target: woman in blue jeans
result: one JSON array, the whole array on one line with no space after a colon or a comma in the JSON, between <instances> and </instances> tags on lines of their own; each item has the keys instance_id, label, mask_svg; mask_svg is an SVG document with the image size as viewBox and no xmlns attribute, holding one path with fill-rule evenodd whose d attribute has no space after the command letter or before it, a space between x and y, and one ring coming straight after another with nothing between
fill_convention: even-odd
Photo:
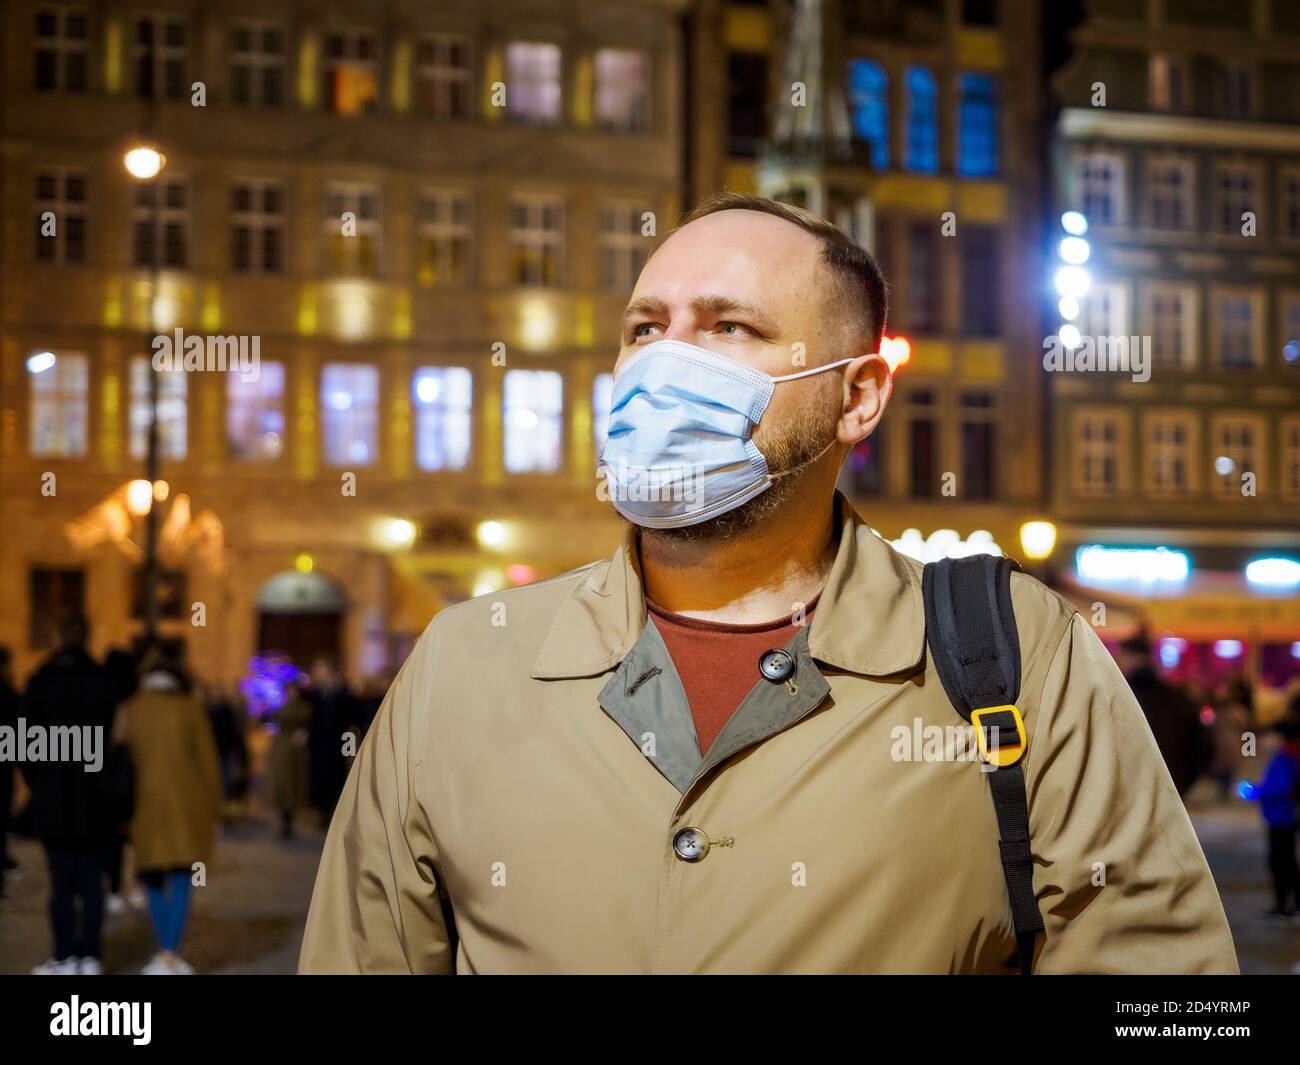
<instances>
[{"instance_id":1,"label":"woman in blue jeans","mask_svg":"<svg viewBox=\"0 0 1300 1065\"><path fill-rule=\"evenodd\" d=\"M120 721L121 739L130 747L135 776L135 807L130 831L137 873L146 886L149 911L158 944L158 951L142 971L151 975L190 975L195 969L178 954L189 911L192 884L206 882L206 863L210 860L221 799L220 769L210 722L179 658L163 652L145 658L139 690L125 705Z\"/></svg>"}]
</instances>

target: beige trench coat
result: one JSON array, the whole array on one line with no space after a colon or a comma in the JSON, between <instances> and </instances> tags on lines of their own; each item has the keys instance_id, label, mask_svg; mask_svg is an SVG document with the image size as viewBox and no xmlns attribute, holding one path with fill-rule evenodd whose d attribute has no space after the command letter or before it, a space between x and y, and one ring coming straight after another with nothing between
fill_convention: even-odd
<instances>
[{"instance_id":1,"label":"beige trench coat","mask_svg":"<svg viewBox=\"0 0 1300 1065\"><path fill-rule=\"evenodd\" d=\"M921 567L872 533L842 497L839 552L811 623L787 647L797 660L796 691L761 679L702 758L679 680L644 609L635 542L630 534L613 558L543 583L478 598L437 615L404 665L360 751L328 833L299 960L301 972L528 973L1002 973L1015 969L1015 941L1000 863L993 803L978 761L944 758L942 745L924 742L927 726L962 726L925 654ZM1041 973L1236 973L1230 930L1206 861L1141 711L1100 640L1070 605L1026 575L1015 574L1012 585L1024 665L1020 705L1030 737L1025 762L1037 897L1046 923L1035 970ZM699 861L678 858L673 838L690 827L708 844Z\"/></svg>"}]
</instances>

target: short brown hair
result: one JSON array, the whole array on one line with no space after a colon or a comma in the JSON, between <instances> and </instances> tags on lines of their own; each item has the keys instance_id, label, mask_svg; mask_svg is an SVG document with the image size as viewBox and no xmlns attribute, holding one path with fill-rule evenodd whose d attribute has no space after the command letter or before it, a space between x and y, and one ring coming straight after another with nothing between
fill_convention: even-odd
<instances>
[{"instance_id":1,"label":"short brown hair","mask_svg":"<svg viewBox=\"0 0 1300 1065\"><path fill-rule=\"evenodd\" d=\"M818 238L822 245L822 262L828 268L839 285L842 302L856 316L858 329L870 342L870 352L879 351L888 309L886 282L879 268L870 254L831 222L805 209L768 198L726 191L710 193L684 216L677 229L706 216L728 210L747 210L768 214L793 224Z\"/></svg>"}]
</instances>

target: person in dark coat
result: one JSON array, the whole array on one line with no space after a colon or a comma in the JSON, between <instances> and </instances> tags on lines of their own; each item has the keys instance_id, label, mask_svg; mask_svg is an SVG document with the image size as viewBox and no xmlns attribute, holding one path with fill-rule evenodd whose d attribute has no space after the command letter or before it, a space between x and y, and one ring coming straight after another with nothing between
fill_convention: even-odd
<instances>
[{"instance_id":1,"label":"person in dark coat","mask_svg":"<svg viewBox=\"0 0 1300 1065\"><path fill-rule=\"evenodd\" d=\"M50 914L54 941L53 957L33 971L41 975L99 974L107 853L112 843L116 814L103 772L87 772L88 762L65 760L25 761L23 770L32 790L32 825L46 852L51 882ZM74 728L97 745L100 758L106 755L118 693L110 675L86 651L87 627L83 615L70 612L59 619L58 646L28 681L21 708L28 729L42 727L48 737L56 727Z\"/></svg>"},{"instance_id":2,"label":"person in dark coat","mask_svg":"<svg viewBox=\"0 0 1300 1065\"><path fill-rule=\"evenodd\" d=\"M1274 907L1266 912L1270 916L1293 917L1300 905L1300 865L1297 861L1296 848L1298 811L1297 804L1300 796L1300 722L1288 715L1274 727L1281 741L1270 758L1260 782L1251 790L1250 797L1259 802L1261 814L1266 824L1269 869L1272 876L1275 900Z\"/></svg>"},{"instance_id":3,"label":"person in dark coat","mask_svg":"<svg viewBox=\"0 0 1300 1065\"><path fill-rule=\"evenodd\" d=\"M309 746L310 766L310 798L312 805L319 810L326 826L330 820L346 779L347 761L343 748L345 731L355 727L356 701L335 661L328 656L318 656L311 664L307 697L312 709Z\"/></svg>"},{"instance_id":4,"label":"person in dark coat","mask_svg":"<svg viewBox=\"0 0 1300 1065\"><path fill-rule=\"evenodd\" d=\"M5 896L5 875L16 864L9 854L7 847L7 835L9 830L14 790L14 761L0 759L0 899ZM11 664L11 652L7 646L0 645L0 727L17 729L20 698L12 683Z\"/></svg>"},{"instance_id":5,"label":"person in dark coat","mask_svg":"<svg viewBox=\"0 0 1300 1065\"><path fill-rule=\"evenodd\" d=\"M1211 751L1209 734L1201 722L1198 708L1186 695L1160 678L1154 668L1150 645L1146 637L1140 634L1129 638L1120 644L1117 660L1147 720L1162 756L1180 796L1185 794L1207 766Z\"/></svg>"}]
</instances>

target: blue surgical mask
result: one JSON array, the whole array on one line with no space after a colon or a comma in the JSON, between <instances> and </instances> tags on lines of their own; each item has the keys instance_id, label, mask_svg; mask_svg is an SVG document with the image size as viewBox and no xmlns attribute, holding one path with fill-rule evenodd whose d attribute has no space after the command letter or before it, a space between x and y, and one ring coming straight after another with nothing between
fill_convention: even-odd
<instances>
[{"instance_id":1,"label":"blue surgical mask","mask_svg":"<svg viewBox=\"0 0 1300 1065\"><path fill-rule=\"evenodd\" d=\"M795 471L768 472L767 460L751 438L778 384L835 369L853 361L849 358L777 378L710 351L678 340L659 340L645 346L628 361L614 379L607 438L599 459L613 506L628 520L648 528L677 528L697 524L738 507L770 487L774 479Z\"/></svg>"}]
</instances>

